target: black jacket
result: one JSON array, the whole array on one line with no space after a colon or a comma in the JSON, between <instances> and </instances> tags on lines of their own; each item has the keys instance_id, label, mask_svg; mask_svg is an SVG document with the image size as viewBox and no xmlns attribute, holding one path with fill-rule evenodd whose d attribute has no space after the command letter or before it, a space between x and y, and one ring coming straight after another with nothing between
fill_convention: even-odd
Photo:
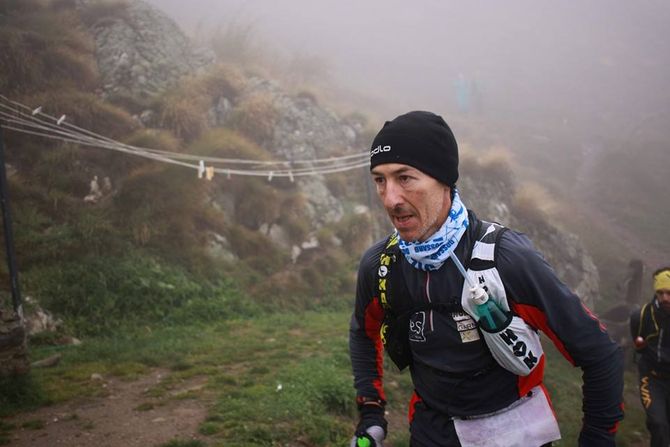
<instances>
[{"instance_id":1,"label":"black jacket","mask_svg":"<svg viewBox=\"0 0 670 447\"><path fill-rule=\"evenodd\" d=\"M620 347L612 341L599 321L561 281L525 235L507 230L498 243L495 262L506 291L510 307L531 326L544 332L571 363L584 370L584 423L580 445L613 445L617 422L622 419L623 359ZM428 311L421 315L414 315L410 338L413 360L410 370L416 392L427 405L449 416L464 416L488 413L506 407L533 386L541 383L543 366L526 378L517 376L500 367L493 359L483 339L464 342L459 331L459 316L435 311ZM385 239L376 243L364 254L359 267L355 307L350 326L350 352L357 395L385 400L383 388L382 344L379 338L379 330L384 314L377 297L376 274ZM453 263L448 260L439 270L428 273L414 269L404 258L400 262L412 300L417 303L459 301L464 280ZM472 246L476 225L471 215L471 222L454 253L463 261L466 248Z\"/></svg>"},{"instance_id":2,"label":"black jacket","mask_svg":"<svg viewBox=\"0 0 670 447\"><path fill-rule=\"evenodd\" d=\"M646 373L652 370L670 379L670 315L663 311L655 297L641 308L632 312L630 319L630 327L633 340L639 336L643 337L647 343L640 349L635 349L640 355L638 365L641 372Z\"/></svg>"}]
</instances>

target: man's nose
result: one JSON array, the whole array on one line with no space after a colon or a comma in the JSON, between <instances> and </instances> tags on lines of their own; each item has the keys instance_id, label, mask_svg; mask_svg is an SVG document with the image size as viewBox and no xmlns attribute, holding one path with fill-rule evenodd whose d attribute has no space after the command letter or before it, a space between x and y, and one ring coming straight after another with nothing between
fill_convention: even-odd
<instances>
[{"instance_id":1,"label":"man's nose","mask_svg":"<svg viewBox=\"0 0 670 447\"><path fill-rule=\"evenodd\" d=\"M391 209L403 203L403 199L402 195L401 190L398 185L394 182L388 181L385 188L382 199L383 200L383 204L387 209Z\"/></svg>"}]
</instances>

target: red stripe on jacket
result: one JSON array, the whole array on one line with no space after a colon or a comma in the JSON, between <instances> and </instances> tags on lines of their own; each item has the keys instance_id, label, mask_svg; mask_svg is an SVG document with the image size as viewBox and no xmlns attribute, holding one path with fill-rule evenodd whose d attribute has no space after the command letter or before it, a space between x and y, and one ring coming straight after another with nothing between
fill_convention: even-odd
<instances>
[{"instance_id":1,"label":"red stripe on jacket","mask_svg":"<svg viewBox=\"0 0 670 447\"><path fill-rule=\"evenodd\" d=\"M376 353L375 357L375 361L377 372L377 378L373 380L372 384L382 400L386 400L383 385L383 345L381 340L380 331L384 316L384 312L377 298L378 297L374 297L370 304L366 307L364 317L365 333L374 343Z\"/></svg>"}]
</instances>

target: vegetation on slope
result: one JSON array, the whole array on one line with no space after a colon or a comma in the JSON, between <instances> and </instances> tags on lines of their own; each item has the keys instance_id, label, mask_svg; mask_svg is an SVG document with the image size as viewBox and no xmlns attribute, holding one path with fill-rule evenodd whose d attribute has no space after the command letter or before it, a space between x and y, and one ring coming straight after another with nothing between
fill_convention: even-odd
<instances>
[{"instance_id":1,"label":"vegetation on slope","mask_svg":"<svg viewBox=\"0 0 670 447\"><path fill-rule=\"evenodd\" d=\"M22 383L0 383L0 406L6 414L25 408L99 392L88 380L92 372L130 376L158 366L171 368L173 379L204 374L217 400L201 429L217 445L257 445L280 444L298 439L316 445L345 445L355 417L346 343L346 327L357 258L369 237L369 229L385 221L378 209L374 218L352 214L338 224L322 227L316 235L322 250L306 254L294 265L287 250L257 230L278 224L287 229L290 243L302 242L309 233L304 196L289 182L236 178L220 182L198 182L193 172L112 152L58 143L14 133L6 133L7 155L16 172L10 178L10 191L23 290L65 321L65 331L87 339L82 347L60 347L39 339L32 339L34 359L56 352L65 356L59 367L36 371ZM146 105L127 98L101 99L91 40L85 27L109 17L123 17L124 2L110 2L77 12L69 1L0 0L0 63L0 92L29 105L44 104L46 113L66 113L78 125L134 145L223 157L265 159L273 157L264 146L271 134L277 111L267 96L237 98L245 79L235 68L218 66L154 100L158 114L150 128L141 128L133 116ZM558 410L566 435L565 445L574 445L581 405L572 391L579 378L552 360L549 372L554 384ZM228 127L213 127L206 116L215 94L241 100ZM404 406L410 387L408 376L388 372L393 420L404 420ZM512 178L503 163L484 160L471 166L473 172L506 183ZM93 176L111 178L112 190L95 204L83 202ZM227 238L235 258L231 260L212 258L205 249L212 234ZM329 187L344 196L364 197L358 185L345 175L327 178ZM639 414L632 410L631 428L624 422L622 442L632 442L640 430ZM213 196L231 194L233 211L211 206ZM392 443L405 446L408 438L404 429L394 429ZM517 206L532 213L532 197L519 196ZM320 311L289 316L284 311Z\"/></svg>"}]
</instances>

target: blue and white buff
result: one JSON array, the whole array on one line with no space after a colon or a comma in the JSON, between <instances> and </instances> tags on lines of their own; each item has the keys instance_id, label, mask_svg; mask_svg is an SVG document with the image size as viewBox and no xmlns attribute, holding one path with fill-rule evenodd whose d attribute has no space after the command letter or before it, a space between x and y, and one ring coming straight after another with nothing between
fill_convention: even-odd
<instances>
[{"instance_id":1,"label":"blue and white buff","mask_svg":"<svg viewBox=\"0 0 670 447\"><path fill-rule=\"evenodd\" d=\"M469 224L467 209L461 200L457 189L455 189L451 207L448 217L442 226L427 240L423 242L407 242L399 238L399 246L407 261L415 268L425 271L431 271L439 269L443 264L451 255L465 232Z\"/></svg>"}]
</instances>

